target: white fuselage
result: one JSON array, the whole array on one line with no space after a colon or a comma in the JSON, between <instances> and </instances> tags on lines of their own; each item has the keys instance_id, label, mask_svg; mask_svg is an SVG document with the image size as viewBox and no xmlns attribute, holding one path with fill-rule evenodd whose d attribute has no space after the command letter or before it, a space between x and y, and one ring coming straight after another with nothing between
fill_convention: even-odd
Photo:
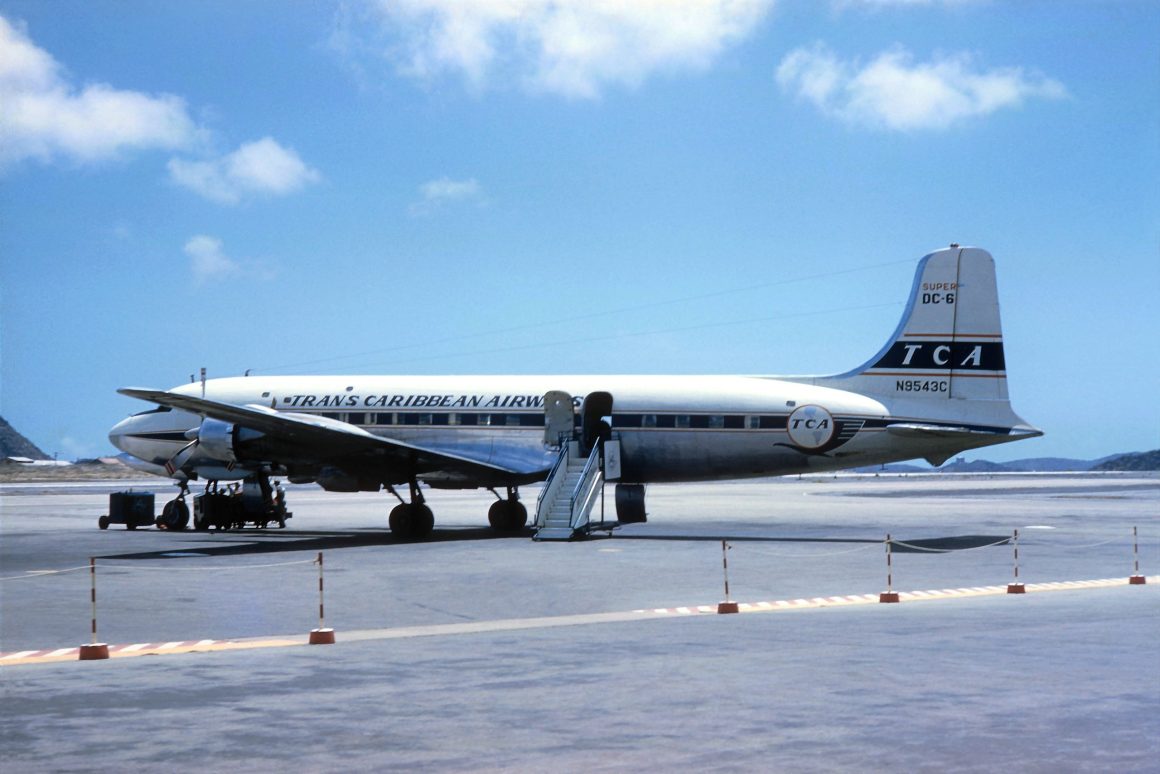
<instances>
[{"instance_id":1,"label":"white fuselage","mask_svg":"<svg viewBox=\"0 0 1160 774\"><path fill-rule=\"evenodd\" d=\"M926 456L944 457L965 447L960 439L904 439L884 431L890 423L931 420L929 404L912 405L787 379L734 376L369 376L243 377L209 380L204 387L205 398L241 405L256 405L297 414L320 415L353 424L374 434L499 466L548 470L557 452L545 441L543 399L548 390L561 390L573 395L578 410L583 396L598 390L612 395L611 425L613 437L621 442L623 481L639 482L714 480L844 468ZM185 432L197 426L201 417L182 411L151 411L128 418L109 433L116 446L147 463L161 465L187 443ZM191 382L171 391L201 397L203 385ZM958 424L976 422L968 416L944 416L942 421ZM992 411L976 420L993 427L1000 425ZM976 404L952 401L945 409L970 410Z\"/></svg>"}]
</instances>

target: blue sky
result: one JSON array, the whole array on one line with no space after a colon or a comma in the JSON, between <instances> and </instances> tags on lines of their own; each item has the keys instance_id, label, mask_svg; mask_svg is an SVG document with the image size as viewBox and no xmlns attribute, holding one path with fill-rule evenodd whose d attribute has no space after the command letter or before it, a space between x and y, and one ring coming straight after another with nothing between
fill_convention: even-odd
<instances>
[{"instance_id":1,"label":"blue sky","mask_svg":"<svg viewBox=\"0 0 1160 774\"><path fill-rule=\"evenodd\" d=\"M1046 437L975 454L993 459L1039 456L1089 457L1160 447L1160 5L1150 2L1058 2L714 0L628 3L546 0L146 3L0 0L0 413L45 450L69 458L110 453L106 428L144 405L114 393L121 386L172 387L205 365L211 376L257 373L836 373L865 361L894 330L919 257L952 241L985 247L997 258L1012 403Z\"/></svg>"}]
</instances>

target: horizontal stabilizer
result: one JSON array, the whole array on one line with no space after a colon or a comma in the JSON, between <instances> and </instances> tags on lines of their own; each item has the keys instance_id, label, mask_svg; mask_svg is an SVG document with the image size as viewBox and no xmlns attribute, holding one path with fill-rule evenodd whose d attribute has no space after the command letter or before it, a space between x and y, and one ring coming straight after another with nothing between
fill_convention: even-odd
<instances>
[{"instance_id":1,"label":"horizontal stabilizer","mask_svg":"<svg viewBox=\"0 0 1160 774\"><path fill-rule=\"evenodd\" d=\"M923 424L907 423L890 424L885 429L892 435L907 438L961 438L982 435L993 435L993 432L976 430L970 428Z\"/></svg>"}]
</instances>

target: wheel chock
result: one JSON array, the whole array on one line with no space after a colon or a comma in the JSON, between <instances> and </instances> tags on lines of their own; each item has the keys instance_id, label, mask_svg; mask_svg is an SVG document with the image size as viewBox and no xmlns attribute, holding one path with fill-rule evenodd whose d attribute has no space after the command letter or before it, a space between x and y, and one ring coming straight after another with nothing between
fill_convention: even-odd
<instances>
[{"instance_id":1,"label":"wheel chock","mask_svg":"<svg viewBox=\"0 0 1160 774\"><path fill-rule=\"evenodd\" d=\"M90 644L81 645L79 649L79 660L102 660L109 659L109 652L108 645L104 643L94 643Z\"/></svg>"},{"instance_id":2,"label":"wheel chock","mask_svg":"<svg viewBox=\"0 0 1160 774\"><path fill-rule=\"evenodd\" d=\"M717 613L720 614L735 614L739 613L739 605L737 602L727 601L723 601L718 604Z\"/></svg>"},{"instance_id":3,"label":"wheel chock","mask_svg":"<svg viewBox=\"0 0 1160 774\"><path fill-rule=\"evenodd\" d=\"M309 640L309 644L315 645L326 644L335 644L336 641L334 629L330 628L315 629L310 631Z\"/></svg>"}]
</instances>

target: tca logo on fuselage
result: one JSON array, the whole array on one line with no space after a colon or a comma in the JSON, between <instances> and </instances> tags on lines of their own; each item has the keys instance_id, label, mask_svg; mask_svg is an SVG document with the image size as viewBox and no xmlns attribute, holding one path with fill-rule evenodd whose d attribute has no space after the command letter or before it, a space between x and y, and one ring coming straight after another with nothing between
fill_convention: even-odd
<instances>
[{"instance_id":1,"label":"tca logo on fuselage","mask_svg":"<svg viewBox=\"0 0 1160 774\"><path fill-rule=\"evenodd\" d=\"M797 446L807 449L818 449L826 445L833 438L835 431L835 423L833 417L828 410L820 406L811 405L797 407L790 415L787 422L787 428L790 439Z\"/></svg>"}]
</instances>

